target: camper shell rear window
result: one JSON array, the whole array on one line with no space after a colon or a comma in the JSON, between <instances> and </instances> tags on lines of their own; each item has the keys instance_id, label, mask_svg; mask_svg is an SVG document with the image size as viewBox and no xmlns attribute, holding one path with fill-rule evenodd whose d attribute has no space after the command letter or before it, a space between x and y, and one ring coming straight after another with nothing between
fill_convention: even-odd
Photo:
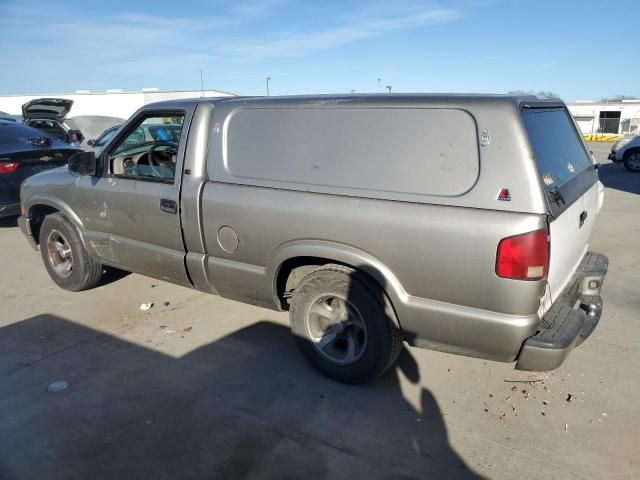
<instances>
[{"instance_id":1,"label":"camper shell rear window","mask_svg":"<svg viewBox=\"0 0 640 480\"><path fill-rule=\"evenodd\" d=\"M552 214L558 215L597 181L597 176L591 159L568 112L564 108L546 109L535 109L523 109L524 121L542 185L546 195Z\"/></svg>"}]
</instances>

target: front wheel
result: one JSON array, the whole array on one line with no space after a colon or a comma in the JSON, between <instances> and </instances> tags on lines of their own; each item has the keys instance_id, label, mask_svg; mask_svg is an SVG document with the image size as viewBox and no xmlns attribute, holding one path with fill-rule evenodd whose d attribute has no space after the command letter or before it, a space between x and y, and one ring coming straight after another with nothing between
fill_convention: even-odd
<instances>
[{"instance_id":1,"label":"front wheel","mask_svg":"<svg viewBox=\"0 0 640 480\"><path fill-rule=\"evenodd\" d=\"M624 166L628 171L637 173L640 172L640 151L633 151L627 153L624 158Z\"/></svg>"},{"instance_id":2,"label":"front wheel","mask_svg":"<svg viewBox=\"0 0 640 480\"><path fill-rule=\"evenodd\" d=\"M294 291L290 311L292 332L300 349L309 362L319 371L330 378L345 383L354 384L365 383L377 377L394 364L402 348L402 336L391 307L382 289L364 274L342 265L326 265L315 270L305 277Z\"/></svg>"},{"instance_id":3,"label":"front wheel","mask_svg":"<svg viewBox=\"0 0 640 480\"><path fill-rule=\"evenodd\" d=\"M99 284L102 276L102 265L91 257L86 250L76 228L63 214L58 212L45 217L41 227L39 235L41 255L46 268L53 281L63 289L71 291L80 291L92 288Z\"/></svg>"}]
</instances>

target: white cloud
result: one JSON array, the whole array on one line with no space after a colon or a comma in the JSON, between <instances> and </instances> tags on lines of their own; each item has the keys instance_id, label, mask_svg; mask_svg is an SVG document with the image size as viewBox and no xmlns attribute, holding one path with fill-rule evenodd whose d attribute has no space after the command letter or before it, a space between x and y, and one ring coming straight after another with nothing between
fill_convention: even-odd
<instances>
[{"instance_id":1,"label":"white cloud","mask_svg":"<svg viewBox=\"0 0 640 480\"><path fill-rule=\"evenodd\" d=\"M396 32L452 21L462 16L458 10L411 0L397 0L393 5L381 2L345 1L341 10L325 10L324 25L314 30L289 29L276 27L293 25L314 8L288 0L254 0L234 3L225 10L208 13L168 17L137 10L134 2L126 12L109 15L97 15L89 10L78 10L72 15L52 15L50 4L26 0L19 3L4 3L0 8L0 29L5 37L20 38L9 48L0 49L0 63L12 66L12 72L49 91L57 85L72 85L76 88L98 88L91 85L118 87L121 79L142 84L180 84L181 79L194 77L200 68L214 67L227 73L241 64L250 65L279 58L304 57L322 50L329 50L355 42Z\"/></svg>"},{"instance_id":2,"label":"white cloud","mask_svg":"<svg viewBox=\"0 0 640 480\"><path fill-rule=\"evenodd\" d=\"M424 8L418 10L412 9L394 16L361 18L352 18L350 22L324 29L310 32L290 32L282 34L275 33L270 40L253 40L227 44L226 48L237 55L254 58L303 56L321 50L331 49L363 39L377 37L393 32L412 29L455 20L461 17L460 13L452 9L438 8Z\"/></svg>"}]
</instances>

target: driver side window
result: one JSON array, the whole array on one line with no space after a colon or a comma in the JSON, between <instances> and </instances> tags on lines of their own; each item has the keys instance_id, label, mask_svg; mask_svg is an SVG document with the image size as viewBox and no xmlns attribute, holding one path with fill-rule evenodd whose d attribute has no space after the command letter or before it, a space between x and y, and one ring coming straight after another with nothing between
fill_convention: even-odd
<instances>
[{"instance_id":1,"label":"driver side window","mask_svg":"<svg viewBox=\"0 0 640 480\"><path fill-rule=\"evenodd\" d=\"M149 181L158 181L168 183L172 183L174 179L178 152L178 147L183 126L184 114L166 114L149 116L145 117L127 133L110 153L108 159L110 172L113 176L118 177Z\"/></svg>"}]
</instances>

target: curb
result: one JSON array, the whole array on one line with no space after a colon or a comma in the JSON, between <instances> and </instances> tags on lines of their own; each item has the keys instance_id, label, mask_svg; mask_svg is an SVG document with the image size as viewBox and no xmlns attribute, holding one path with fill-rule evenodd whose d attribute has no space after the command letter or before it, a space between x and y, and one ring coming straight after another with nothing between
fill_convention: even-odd
<instances>
[{"instance_id":1,"label":"curb","mask_svg":"<svg viewBox=\"0 0 640 480\"><path fill-rule=\"evenodd\" d=\"M624 137L624 135L616 134L583 134L584 141L599 142L612 142L620 139Z\"/></svg>"}]
</instances>

